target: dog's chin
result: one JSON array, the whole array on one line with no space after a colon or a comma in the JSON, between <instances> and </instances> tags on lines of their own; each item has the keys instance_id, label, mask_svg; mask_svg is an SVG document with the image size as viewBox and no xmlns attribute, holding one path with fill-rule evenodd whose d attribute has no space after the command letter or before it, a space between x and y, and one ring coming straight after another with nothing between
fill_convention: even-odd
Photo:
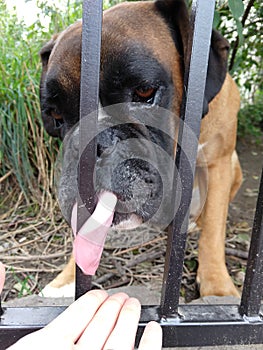
<instances>
[{"instance_id":1,"label":"dog's chin","mask_svg":"<svg viewBox=\"0 0 263 350\"><path fill-rule=\"evenodd\" d=\"M113 229L122 230L127 230L134 229L140 226L143 222L142 218L138 215L134 213L125 214L116 212L114 215L112 226Z\"/></svg>"}]
</instances>

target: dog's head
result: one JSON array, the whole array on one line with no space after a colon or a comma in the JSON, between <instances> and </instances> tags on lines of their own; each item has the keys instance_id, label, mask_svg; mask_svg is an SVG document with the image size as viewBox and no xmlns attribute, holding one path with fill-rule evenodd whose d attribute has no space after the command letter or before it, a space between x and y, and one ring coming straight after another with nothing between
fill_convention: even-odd
<instances>
[{"instance_id":1,"label":"dog's head","mask_svg":"<svg viewBox=\"0 0 263 350\"><path fill-rule=\"evenodd\" d=\"M154 2L150 1L123 3L104 12L102 34L100 85L100 102L104 110L99 112L99 130L96 136L98 145L97 188L110 190L116 193L122 205L122 214L114 216L116 222L123 220L135 215L145 221L152 217L161 205L161 196L166 197L171 189L171 183L168 178L164 180L159 172L160 168L164 169L163 173L172 171L166 163L162 151L170 156L174 153L175 120L168 111L179 117L182 97L185 61L189 27L189 17L185 2L181 0L159 0ZM81 38L82 27L81 22L77 22L58 35L53 37L40 51L43 68L40 87L41 111L45 129L50 135L64 139L67 133L63 168L60 186L60 203L64 214L69 221L72 207L76 199L77 189L78 133L80 86ZM203 116L207 114L210 102L220 90L225 79L228 47L228 42L215 31L212 35L204 103ZM156 151L150 144L156 145L161 151Z\"/></svg>"}]
</instances>

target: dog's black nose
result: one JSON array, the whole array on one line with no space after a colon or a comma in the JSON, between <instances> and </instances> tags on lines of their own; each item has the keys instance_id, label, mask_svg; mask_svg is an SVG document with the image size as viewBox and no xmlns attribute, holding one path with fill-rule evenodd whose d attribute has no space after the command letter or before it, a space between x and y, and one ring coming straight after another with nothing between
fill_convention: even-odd
<instances>
[{"instance_id":1,"label":"dog's black nose","mask_svg":"<svg viewBox=\"0 0 263 350\"><path fill-rule=\"evenodd\" d=\"M111 181L111 189L120 198L116 209L120 211L135 212L141 215L147 221L159 206L162 196L162 180L156 169L148 162L142 159L132 158L120 163L115 169L113 169Z\"/></svg>"}]
</instances>

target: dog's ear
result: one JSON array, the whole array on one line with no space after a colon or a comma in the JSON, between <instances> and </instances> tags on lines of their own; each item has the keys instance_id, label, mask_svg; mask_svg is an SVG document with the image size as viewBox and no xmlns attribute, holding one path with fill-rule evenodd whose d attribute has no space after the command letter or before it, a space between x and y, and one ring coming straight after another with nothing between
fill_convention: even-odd
<instances>
[{"instance_id":1,"label":"dog's ear","mask_svg":"<svg viewBox=\"0 0 263 350\"><path fill-rule=\"evenodd\" d=\"M49 58L53 48L54 48L58 34L55 34L50 41L45 44L40 51L39 54L41 58L42 66L42 68L47 66Z\"/></svg>"},{"instance_id":2,"label":"dog's ear","mask_svg":"<svg viewBox=\"0 0 263 350\"><path fill-rule=\"evenodd\" d=\"M213 30L211 38L211 42L207 75L203 108L203 116L207 114L209 107L208 105L221 89L225 79L227 71L227 65L229 46L228 42L217 32ZM155 5L168 24L175 42L177 48L182 58L182 62L183 68L186 63L187 57L187 50L190 27L190 22L188 8L184 0L156 0Z\"/></svg>"},{"instance_id":3,"label":"dog's ear","mask_svg":"<svg viewBox=\"0 0 263 350\"><path fill-rule=\"evenodd\" d=\"M45 81L46 75L48 68L48 64L51 53L56 43L56 40L59 34L55 34L50 41L43 46L39 53L41 59L42 65L42 69L40 83L40 96L41 114L43 122L44 127L48 134L54 137L57 137L62 138L61 132L61 128L62 124L57 124L60 122L55 120L52 116L46 113L45 102L44 104L45 97L44 99L45 91Z\"/></svg>"},{"instance_id":4,"label":"dog's ear","mask_svg":"<svg viewBox=\"0 0 263 350\"><path fill-rule=\"evenodd\" d=\"M186 57L187 46L188 42L188 38L190 25L189 14L188 9L184 0L156 0L155 3L156 6L161 15L164 17L168 24L170 29L177 48L182 57Z\"/></svg>"},{"instance_id":5,"label":"dog's ear","mask_svg":"<svg viewBox=\"0 0 263 350\"><path fill-rule=\"evenodd\" d=\"M227 72L228 55L230 46L227 40L220 34L214 30L212 32L210 49L208 66L207 77L205 91L203 111L203 115L207 114L209 108L208 104L219 92L225 80Z\"/></svg>"}]
</instances>

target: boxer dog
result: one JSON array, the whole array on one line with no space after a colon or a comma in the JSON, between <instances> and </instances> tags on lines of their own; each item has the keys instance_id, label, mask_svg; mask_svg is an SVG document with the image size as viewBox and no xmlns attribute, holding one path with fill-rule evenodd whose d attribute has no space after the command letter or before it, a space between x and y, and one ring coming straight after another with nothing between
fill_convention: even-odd
<instances>
[{"instance_id":1,"label":"boxer dog","mask_svg":"<svg viewBox=\"0 0 263 350\"><path fill-rule=\"evenodd\" d=\"M183 0L158 0L123 3L115 6L104 12L103 19L101 57L100 90L99 94L101 106L106 108L106 112L99 114L99 122L107 117L107 106L125 104L110 115L113 119L121 114L133 120L135 114L140 116L140 123L115 124L112 128L103 130L97 137L99 162L105 150L110 149L107 160L109 165L122 154L114 147L120 142L131 137L140 140L144 137L159 145L168 152L175 152L176 147L171 146L171 137L164 137L164 132L155 128L149 128L145 131L142 126L143 118L151 109L162 108L176 116L180 115L187 44L190 27L188 10ZM225 262L225 236L228 205L240 186L242 179L241 169L235 149L237 118L240 102L239 93L235 83L227 72L228 42L217 32L213 31L211 41L199 145L205 155L208 177L203 176L203 164L198 156L195 183L206 188L203 208L197 222L201 229L199 244L199 262L197 277L201 296L214 295L239 295L229 275ZM45 129L52 136L67 140L65 146L65 154L59 198L63 214L69 222L77 193L78 123L79 117L81 49L82 23L79 21L51 39L41 50L42 70L40 89L41 111ZM109 188L106 180L102 187L114 192L119 200L124 202L136 197L132 213L114 216L113 224L137 222L147 222L160 204L160 179L156 170L144 160L133 158L123 161L117 170ZM61 288L74 280L74 261L72 258L63 271L50 285L54 289ZM170 130L176 126L169 118L161 120L160 125ZM145 195L148 200L139 201ZM125 150L132 153L131 149Z\"/></svg>"}]
</instances>

